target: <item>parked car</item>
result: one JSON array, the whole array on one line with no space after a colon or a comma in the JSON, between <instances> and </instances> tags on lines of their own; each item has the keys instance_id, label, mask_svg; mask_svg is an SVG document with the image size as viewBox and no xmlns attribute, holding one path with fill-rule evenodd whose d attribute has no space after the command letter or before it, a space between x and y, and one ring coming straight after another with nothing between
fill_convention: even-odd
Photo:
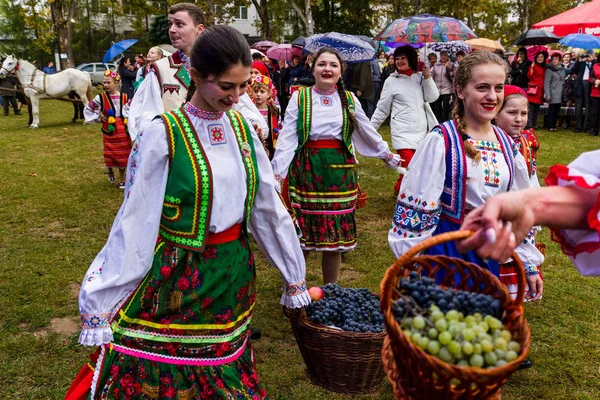
<instances>
[{"instance_id":1,"label":"parked car","mask_svg":"<svg viewBox=\"0 0 600 400\"><path fill-rule=\"evenodd\" d=\"M77 69L89 73L91 77L92 84L96 85L103 83L104 73L107 69L112 70L116 70L116 64L111 62L112 63L101 63L97 62L95 63L87 63L81 64L75 68Z\"/></svg>"}]
</instances>

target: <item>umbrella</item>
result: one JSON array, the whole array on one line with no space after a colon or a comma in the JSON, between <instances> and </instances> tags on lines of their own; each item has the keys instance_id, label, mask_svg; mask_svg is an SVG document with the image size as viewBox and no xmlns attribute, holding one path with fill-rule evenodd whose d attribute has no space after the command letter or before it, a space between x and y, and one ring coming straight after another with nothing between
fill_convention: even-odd
<instances>
[{"instance_id":1,"label":"umbrella","mask_svg":"<svg viewBox=\"0 0 600 400\"><path fill-rule=\"evenodd\" d=\"M322 48L333 48L338 52L343 60L347 62L360 62L373 60L375 53L375 49L368 43L351 35L334 32L313 35L306 39L304 48L304 52L315 53Z\"/></svg>"},{"instance_id":2,"label":"umbrella","mask_svg":"<svg viewBox=\"0 0 600 400\"><path fill-rule=\"evenodd\" d=\"M266 53L267 57L272 59L279 60L291 60L292 56L296 55L300 57L302 56L302 50L290 44L279 44L270 48Z\"/></svg>"},{"instance_id":3,"label":"umbrella","mask_svg":"<svg viewBox=\"0 0 600 400\"><path fill-rule=\"evenodd\" d=\"M544 45L558 42L560 38L554 34L546 30L538 29L531 29L521 34L512 44L524 46L528 45Z\"/></svg>"},{"instance_id":4,"label":"umbrella","mask_svg":"<svg viewBox=\"0 0 600 400\"><path fill-rule=\"evenodd\" d=\"M451 54L455 53L462 50L467 53L471 51L470 47L463 41L451 41L449 42L443 42L435 43L428 45L428 49L433 51L440 52L445 51ZM477 40L476 38L472 40Z\"/></svg>"},{"instance_id":5,"label":"umbrella","mask_svg":"<svg viewBox=\"0 0 600 400\"><path fill-rule=\"evenodd\" d=\"M304 47L306 38L302 37L297 37L292 43L293 46L298 48L302 48Z\"/></svg>"},{"instance_id":6,"label":"umbrella","mask_svg":"<svg viewBox=\"0 0 600 400\"><path fill-rule=\"evenodd\" d=\"M352 35L355 37L364 41L370 45L377 51L379 48L379 42L372 39L367 36L363 35Z\"/></svg>"},{"instance_id":7,"label":"umbrella","mask_svg":"<svg viewBox=\"0 0 600 400\"><path fill-rule=\"evenodd\" d=\"M265 52L272 47L277 45L277 43L270 41L264 40L266 41L260 41L256 43L255 43L249 48L258 50L262 52Z\"/></svg>"},{"instance_id":8,"label":"umbrella","mask_svg":"<svg viewBox=\"0 0 600 400\"><path fill-rule=\"evenodd\" d=\"M386 42L385 45L390 48L393 49L394 49L401 46L409 45L414 48L417 49L424 47L426 45L423 43L413 43L411 44L399 42Z\"/></svg>"},{"instance_id":9,"label":"umbrella","mask_svg":"<svg viewBox=\"0 0 600 400\"><path fill-rule=\"evenodd\" d=\"M473 31L463 22L453 18L428 14L423 14L415 16L396 20L392 22L375 37L375 40L384 40L388 42L422 43L433 42L443 42L472 39L477 37Z\"/></svg>"},{"instance_id":10,"label":"umbrella","mask_svg":"<svg viewBox=\"0 0 600 400\"><path fill-rule=\"evenodd\" d=\"M126 50L139 41L136 39L128 39L113 44L106 53L103 59L103 62L106 63L111 61Z\"/></svg>"},{"instance_id":11,"label":"umbrella","mask_svg":"<svg viewBox=\"0 0 600 400\"><path fill-rule=\"evenodd\" d=\"M476 38L478 39L473 39L465 41L466 44L473 49L484 50L491 52L496 50L500 50L505 51L504 47L498 42L490 39L482 38Z\"/></svg>"},{"instance_id":12,"label":"umbrella","mask_svg":"<svg viewBox=\"0 0 600 400\"><path fill-rule=\"evenodd\" d=\"M570 34L560 39L559 43L569 47L581 48L587 50L591 49L600 48L600 38L592 35L586 34Z\"/></svg>"}]
</instances>

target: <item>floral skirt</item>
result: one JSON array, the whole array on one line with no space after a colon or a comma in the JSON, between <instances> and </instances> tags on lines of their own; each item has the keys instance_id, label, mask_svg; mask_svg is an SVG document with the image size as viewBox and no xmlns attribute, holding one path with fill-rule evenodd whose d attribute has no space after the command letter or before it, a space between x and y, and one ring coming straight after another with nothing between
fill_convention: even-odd
<instances>
[{"instance_id":1,"label":"floral skirt","mask_svg":"<svg viewBox=\"0 0 600 400\"><path fill-rule=\"evenodd\" d=\"M318 148L306 146L299 151L291 165L289 177L289 188L290 200L302 233L301 242L302 248L306 250L329 251L345 251L353 249L356 245L356 235L355 214L358 183L355 158L344 148Z\"/></svg>"},{"instance_id":2,"label":"floral skirt","mask_svg":"<svg viewBox=\"0 0 600 400\"><path fill-rule=\"evenodd\" d=\"M253 257L244 238L225 243L207 246L202 253L187 250L159 241L156 247L152 268L133 294L123 305L111 324L114 341L103 347L98 360L90 397L96 399L266 399L266 392L258 383L249 337L248 327L255 302L255 269Z\"/></svg>"}]
</instances>

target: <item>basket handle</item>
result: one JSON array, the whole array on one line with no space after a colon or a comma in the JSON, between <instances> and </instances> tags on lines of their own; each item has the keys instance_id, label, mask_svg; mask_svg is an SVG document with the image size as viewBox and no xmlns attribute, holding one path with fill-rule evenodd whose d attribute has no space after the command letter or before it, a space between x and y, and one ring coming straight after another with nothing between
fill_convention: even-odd
<instances>
[{"instance_id":1,"label":"basket handle","mask_svg":"<svg viewBox=\"0 0 600 400\"><path fill-rule=\"evenodd\" d=\"M390 305L393 290L397 285L400 272L408 262L422 251L439 244L455 240L465 239L475 234L471 231L463 230L448 232L434 236L414 246L395 261L393 265L386 270L385 274L380 286L381 299L381 304L382 310L386 310ZM524 298L524 291L526 280L523 264L517 255L513 252L511 256L517 266L516 271L518 282L518 287L523 290L518 290L514 305L518 307L522 306Z\"/></svg>"}]
</instances>

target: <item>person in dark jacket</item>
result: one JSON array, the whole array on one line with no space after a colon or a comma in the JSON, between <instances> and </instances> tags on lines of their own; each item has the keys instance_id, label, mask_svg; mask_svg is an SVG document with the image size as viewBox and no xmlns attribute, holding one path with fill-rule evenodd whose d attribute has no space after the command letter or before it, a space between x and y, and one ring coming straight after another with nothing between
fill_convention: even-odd
<instances>
[{"instance_id":1,"label":"person in dark jacket","mask_svg":"<svg viewBox=\"0 0 600 400\"><path fill-rule=\"evenodd\" d=\"M352 92L354 92L360 101L362 107L365 112L368 110L368 101L373 97L373 93L372 69L370 60L363 62L357 63L352 76Z\"/></svg>"},{"instance_id":2,"label":"person in dark jacket","mask_svg":"<svg viewBox=\"0 0 600 400\"><path fill-rule=\"evenodd\" d=\"M277 98L279 102L280 106L280 114L283 119L289 99L288 98L289 91L288 82L289 79L288 74L288 68L286 60L278 60L278 67L273 73L273 80L275 87L277 91Z\"/></svg>"},{"instance_id":3,"label":"person in dark jacket","mask_svg":"<svg viewBox=\"0 0 600 400\"><path fill-rule=\"evenodd\" d=\"M573 81L574 85L576 124L575 132L581 132L585 130L589 130L590 112L590 106L589 102L591 87L589 80L589 77L593 67L591 55L589 54L582 54L568 73L575 76Z\"/></svg>"},{"instance_id":4,"label":"person in dark jacket","mask_svg":"<svg viewBox=\"0 0 600 400\"><path fill-rule=\"evenodd\" d=\"M516 56L510 65L511 70L510 73L512 79L511 84L519 87L527 91L529 79L527 75L528 73L528 68L531 64L531 62L528 58L526 47L522 47L518 49Z\"/></svg>"},{"instance_id":5,"label":"person in dark jacket","mask_svg":"<svg viewBox=\"0 0 600 400\"><path fill-rule=\"evenodd\" d=\"M291 86L295 84L295 82L307 76L305 67L300 63L300 57L295 55L291 60L291 66L288 70L288 86Z\"/></svg>"},{"instance_id":6,"label":"person in dark jacket","mask_svg":"<svg viewBox=\"0 0 600 400\"><path fill-rule=\"evenodd\" d=\"M557 123L561 108L565 77L565 70L561 62L561 54L557 52L551 56L551 63L547 65L545 72L544 85L544 99L549 105L547 117L548 117L548 131L556 131Z\"/></svg>"},{"instance_id":7,"label":"person in dark jacket","mask_svg":"<svg viewBox=\"0 0 600 400\"><path fill-rule=\"evenodd\" d=\"M9 75L4 77L0 77L0 95L2 99L2 105L4 113L4 117L9 115L9 105L13 108L15 115L20 115L20 112L17 106L16 93L13 91L17 82L16 77ZM13 89L11 90L2 90L4 89Z\"/></svg>"},{"instance_id":8,"label":"person in dark jacket","mask_svg":"<svg viewBox=\"0 0 600 400\"><path fill-rule=\"evenodd\" d=\"M131 63L131 59L128 57L124 57L120 60L118 68L118 72L121 78L121 92L127 94L128 98L133 98L134 94L133 82L135 82L137 74L137 70L135 68Z\"/></svg>"}]
</instances>

